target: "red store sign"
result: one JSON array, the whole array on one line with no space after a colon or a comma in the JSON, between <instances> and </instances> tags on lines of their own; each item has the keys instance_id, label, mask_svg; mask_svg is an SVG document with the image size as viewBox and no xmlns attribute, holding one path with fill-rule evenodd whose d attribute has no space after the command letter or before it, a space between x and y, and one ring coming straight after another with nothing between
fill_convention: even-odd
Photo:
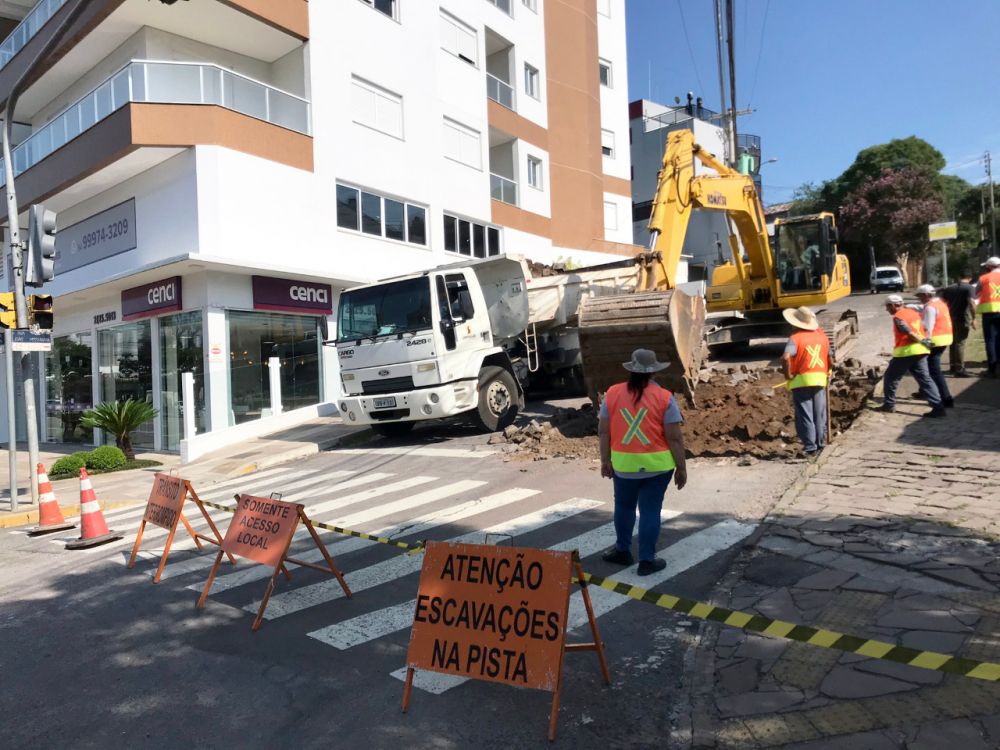
<instances>
[{"instance_id":1,"label":"red store sign","mask_svg":"<svg viewBox=\"0 0 1000 750\"><path fill-rule=\"evenodd\" d=\"M167 312L174 312L182 310L182 281L180 275L122 291L121 299L123 320L128 321L151 317Z\"/></svg>"},{"instance_id":2,"label":"red store sign","mask_svg":"<svg viewBox=\"0 0 1000 750\"><path fill-rule=\"evenodd\" d=\"M253 276L252 280L254 309L294 312L321 315L332 315L332 289L330 285L313 282L257 276Z\"/></svg>"}]
</instances>

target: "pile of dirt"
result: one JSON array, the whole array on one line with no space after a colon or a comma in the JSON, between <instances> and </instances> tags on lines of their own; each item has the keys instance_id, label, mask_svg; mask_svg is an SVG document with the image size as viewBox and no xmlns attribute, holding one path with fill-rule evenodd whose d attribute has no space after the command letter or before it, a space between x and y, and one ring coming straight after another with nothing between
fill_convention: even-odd
<instances>
[{"instance_id":1,"label":"pile of dirt","mask_svg":"<svg viewBox=\"0 0 1000 750\"><path fill-rule=\"evenodd\" d=\"M683 427L688 457L749 456L761 459L780 459L796 455L800 449L796 436L791 398L787 390L781 386L785 377L776 369L753 370L743 366L726 371L703 372L695 394L696 402L683 408L685 422ZM597 432L597 414L588 402L580 409L557 409L549 419L533 421L522 427L512 426L489 439L491 444L502 445L504 451L522 459L569 458L600 460ZM861 369L860 363L850 360L835 370L830 390L832 424L834 437L846 430L858 415L878 379L878 371Z\"/></svg>"},{"instance_id":2,"label":"pile of dirt","mask_svg":"<svg viewBox=\"0 0 1000 750\"><path fill-rule=\"evenodd\" d=\"M528 260L528 265L533 277L545 277L559 275L565 271L564 264L549 265L534 261Z\"/></svg>"}]
</instances>

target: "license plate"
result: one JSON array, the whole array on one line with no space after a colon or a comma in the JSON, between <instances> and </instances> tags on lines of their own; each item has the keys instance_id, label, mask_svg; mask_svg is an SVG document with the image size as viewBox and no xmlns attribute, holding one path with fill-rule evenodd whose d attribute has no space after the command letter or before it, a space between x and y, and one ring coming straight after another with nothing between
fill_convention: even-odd
<instances>
[{"instance_id":1,"label":"license plate","mask_svg":"<svg viewBox=\"0 0 1000 750\"><path fill-rule=\"evenodd\" d=\"M374 409L395 408L397 404L395 397L373 398Z\"/></svg>"}]
</instances>

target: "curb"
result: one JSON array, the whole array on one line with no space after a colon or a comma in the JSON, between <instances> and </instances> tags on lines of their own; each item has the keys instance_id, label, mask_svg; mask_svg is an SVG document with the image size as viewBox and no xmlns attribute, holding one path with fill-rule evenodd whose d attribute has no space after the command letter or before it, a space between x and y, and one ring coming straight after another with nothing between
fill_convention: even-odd
<instances>
[{"instance_id":1,"label":"curb","mask_svg":"<svg viewBox=\"0 0 1000 750\"><path fill-rule=\"evenodd\" d=\"M332 448L358 434L355 430L344 434L308 444L273 455L263 457L250 463L245 464L226 474L224 478L236 478L267 469L282 464L316 455ZM364 431L359 427L359 431Z\"/></svg>"},{"instance_id":2,"label":"curb","mask_svg":"<svg viewBox=\"0 0 1000 750\"><path fill-rule=\"evenodd\" d=\"M0 529L14 527L38 522L39 512L37 508L29 511L20 511L0 516ZM140 504L143 500L127 500L101 503L102 512L128 507ZM59 506L64 517L80 516L80 504L70 506Z\"/></svg>"}]
</instances>

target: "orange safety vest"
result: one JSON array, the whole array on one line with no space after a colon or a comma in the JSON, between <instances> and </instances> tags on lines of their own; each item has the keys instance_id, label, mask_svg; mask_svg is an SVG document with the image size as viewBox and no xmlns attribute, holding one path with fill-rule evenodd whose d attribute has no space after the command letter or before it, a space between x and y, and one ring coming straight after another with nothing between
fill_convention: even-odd
<instances>
[{"instance_id":1,"label":"orange safety vest","mask_svg":"<svg viewBox=\"0 0 1000 750\"><path fill-rule=\"evenodd\" d=\"M930 350L922 344L913 341L910 336L901 332L894 323L893 328L895 339L895 347L892 353L894 357L903 357L916 355L929 354ZM894 317L902 320L907 324L914 335L921 339L927 338L920 313L910 308L904 307L894 313Z\"/></svg>"},{"instance_id":2,"label":"orange safety vest","mask_svg":"<svg viewBox=\"0 0 1000 750\"><path fill-rule=\"evenodd\" d=\"M945 302L939 298L935 297L926 304L933 307L937 310L934 328L930 333L930 337L935 347L942 347L951 345L953 342L953 327L949 308Z\"/></svg>"},{"instance_id":3,"label":"orange safety vest","mask_svg":"<svg viewBox=\"0 0 1000 750\"><path fill-rule=\"evenodd\" d=\"M979 291L976 310L979 314L986 313L993 313L1000 312L1000 270L996 269L981 276L979 280Z\"/></svg>"},{"instance_id":4,"label":"orange safety vest","mask_svg":"<svg viewBox=\"0 0 1000 750\"><path fill-rule=\"evenodd\" d=\"M664 432L663 419L672 397L671 392L651 382L646 387L637 403L625 383L614 384L607 392L606 398L611 438L611 462L614 470L625 473L669 471L677 467Z\"/></svg>"},{"instance_id":5,"label":"orange safety vest","mask_svg":"<svg viewBox=\"0 0 1000 750\"><path fill-rule=\"evenodd\" d=\"M829 369L829 340L822 330L807 331L800 330L792 333L790 338L796 344L796 354L791 358L790 367L792 378L788 384L789 388L809 387L813 386L826 387Z\"/></svg>"}]
</instances>

